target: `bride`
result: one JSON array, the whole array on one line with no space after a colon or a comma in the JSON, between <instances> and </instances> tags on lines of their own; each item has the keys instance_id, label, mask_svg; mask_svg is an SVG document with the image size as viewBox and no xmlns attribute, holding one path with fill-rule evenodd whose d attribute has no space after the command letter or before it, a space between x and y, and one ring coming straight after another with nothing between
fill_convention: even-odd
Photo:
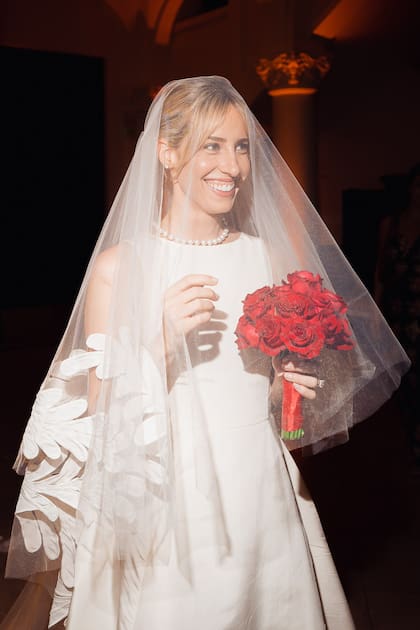
<instances>
[{"instance_id":1,"label":"bride","mask_svg":"<svg viewBox=\"0 0 420 630\"><path fill-rule=\"evenodd\" d=\"M221 77L202 77L171 82L163 88L152 104L132 161L94 251L65 335L35 402L16 463L17 471L25 474L13 528L7 574L41 583L52 598L47 606L50 628L66 620L66 629L138 630L306 630L354 628L351 617L315 510L288 450L294 448L316 451L346 440L350 426L373 412L392 392L407 366L407 357L279 154L230 83ZM297 269L321 275L325 287L345 298L354 347L346 352L323 350L317 360L303 361L283 352L277 361L253 348L240 348L235 331L246 296L267 285L279 284ZM285 444L279 437L281 399L285 379L303 397L304 435ZM47 625L31 587L16 603L2 628L42 628Z\"/></svg>"}]
</instances>

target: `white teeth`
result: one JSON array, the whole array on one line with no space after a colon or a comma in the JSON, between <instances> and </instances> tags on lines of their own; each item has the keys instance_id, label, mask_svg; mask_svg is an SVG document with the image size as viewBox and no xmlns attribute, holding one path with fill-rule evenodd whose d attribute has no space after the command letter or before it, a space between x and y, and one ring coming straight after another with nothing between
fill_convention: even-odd
<instances>
[{"instance_id":1,"label":"white teeth","mask_svg":"<svg viewBox=\"0 0 420 630\"><path fill-rule=\"evenodd\" d=\"M229 192L233 190L235 186L234 182L224 184L212 182L207 181L208 185L214 190L224 192Z\"/></svg>"}]
</instances>

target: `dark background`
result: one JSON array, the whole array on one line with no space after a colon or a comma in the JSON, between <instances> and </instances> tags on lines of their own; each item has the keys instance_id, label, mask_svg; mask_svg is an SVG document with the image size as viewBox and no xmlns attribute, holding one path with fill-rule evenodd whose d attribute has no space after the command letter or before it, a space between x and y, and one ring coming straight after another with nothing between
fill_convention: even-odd
<instances>
[{"instance_id":1,"label":"dark background","mask_svg":"<svg viewBox=\"0 0 420 630\"><path fill-rule=\"evenodd\" d=\"M73 300L105 214L104 191L104 60L82 56L0 47L0 65L2 69L2 95L0 103L0 130L3 170L1 228L2 238L1 259L2 268L9 270L3 277L0 308L69 303Z\"/></svg>"},{"instance_id":2,"label":"dark background","mask_svg":"<svg viewBox=\"0 0 420 630\"><path fill-rule=\"evenodd\" d=\"M0 44L1 86L0 113L2 161L0 343L2 414L2 444L0 450L0 536L8 537L20 481L11 468L34 398L61 337L94 243L128 162L154 88L169 79L194 74L227 74L250 102L261 102L265 127L270 127L269 100L255 73L256 61L278 40L278 53L288 36L280 19L273 25L265 16L272 3L247 0L241 14L239 2L183 2L169 45L157 44L142 12L126 23L102 0L58 4L45 0L35 4L24 0L6 1L0 11ZM399 205L398 187L385 184L399 181L420 155L413 113L420 110L412 77L418 78L418 2L383 0L381 18L361 24L365 29L362 39L336 41L333 65L318 98L320 211L368 288L372 290L380 219ZM370 419L354 429L350 443L299 463L316 503L359 630L417 630L420 626L420 543L419 476L413 471L405 424L397 395ZM336 4L321 1L289 3L278 1L286 19L294 3L301 30L317 7ZM17 581L0 584L0 619L21 587ZM224 19L229 20L224 39L219 38ZM229 30L239 17L238 31ZM260 21L253 23L254 12Z\"/></svg>"}]
</instances>

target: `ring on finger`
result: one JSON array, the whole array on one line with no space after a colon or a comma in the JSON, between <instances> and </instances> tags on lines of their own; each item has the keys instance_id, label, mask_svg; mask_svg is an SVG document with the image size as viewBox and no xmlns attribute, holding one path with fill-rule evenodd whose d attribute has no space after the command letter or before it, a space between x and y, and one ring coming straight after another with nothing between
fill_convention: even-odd
<instances>
[{"instance_id":1,"label":"ring on finger","mask_svg":"<svg viewBox=\"0 0 420 630\"><path fill-rule=\"evenodd\" d=\"M321 389L324 388L325 384L325 380L323 379L317 379L317 383L316 386Z\"/></svg>"}]
</instances>

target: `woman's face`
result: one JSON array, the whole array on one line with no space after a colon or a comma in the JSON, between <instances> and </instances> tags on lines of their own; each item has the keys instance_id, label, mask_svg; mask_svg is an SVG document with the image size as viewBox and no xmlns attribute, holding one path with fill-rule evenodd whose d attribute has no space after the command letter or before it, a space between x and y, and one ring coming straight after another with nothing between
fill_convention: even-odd
<instances>
[{"instance_id":1,"label":"woman's face","mask_svg":"<svg viewBox=\"0 0 420 630\"><path fill-rule=\"evenodd\" d=\"M248 133L244 119L240 112L234 106L230 106L222 122L206 140L199 150L174 178L173 185L173 207L184 203L188 199L188 208L194 212L215 215L229 212L232 208L236 195L241 184L247 177L250 170ZM179 157L174 149L171 165L176 166L176 162Z\"/></svg>"}]
</instances>

